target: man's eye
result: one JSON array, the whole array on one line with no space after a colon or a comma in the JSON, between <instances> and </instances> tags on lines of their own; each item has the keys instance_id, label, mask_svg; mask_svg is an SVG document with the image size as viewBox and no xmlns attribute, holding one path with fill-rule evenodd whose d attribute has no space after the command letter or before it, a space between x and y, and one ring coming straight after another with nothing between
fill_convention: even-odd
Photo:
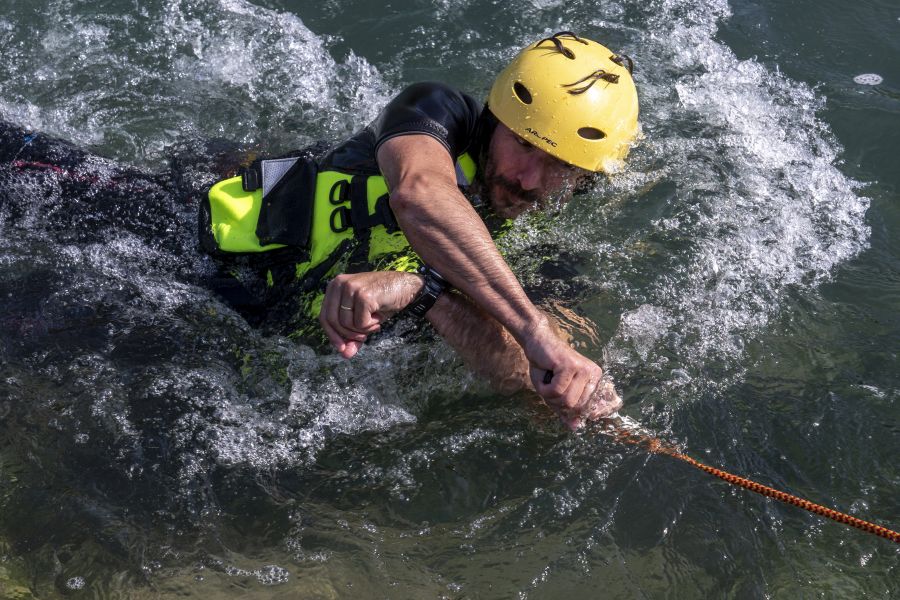
<instances>
[{"instance_id":1,"label":"man's eye","mask_svg":"<svg viewBox=\"0 0 900 600\"><path fill-rule=\"evenodd\" d=\"M564 162L560 160L556 159L554 162L555 167L560 173L564 173L567 175L575 173L582 171L580 168L574 165Z\"/></svg>"}]
</instances>

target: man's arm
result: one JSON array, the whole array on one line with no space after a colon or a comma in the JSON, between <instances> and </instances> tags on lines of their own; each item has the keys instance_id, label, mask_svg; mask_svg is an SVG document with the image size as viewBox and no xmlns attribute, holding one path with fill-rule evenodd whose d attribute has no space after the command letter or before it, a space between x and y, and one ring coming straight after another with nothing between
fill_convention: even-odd
<instances>
[{"instance_id":1,"label":"man's arm","mask_svg":"<svg viewBox=\"0 0 900 600\"><path fill-rule=\"evenodd\" d=\"M576 352L557 336L548 318L532 304L496 248L484 224L456 186L455 167L446 148L431 136L413 134L390 138L379 147L377 159L391 192L391 207L412 248L430 265L508 331L522 348L530 366L530 377L535 390L553 407L582 413L590 404L592 395L601 381L602 371L596 364ZM554 371L549 383L543 382L546 371Z\"/></svg>"},{"instance_id":2,"label":"man's arm","mask_svg":"<svg viewBox=\"0 0 900 600\"><path fill-rule=\"evenodd\" d=\"M529 380L529 364L520 346L503 326L460 294L445 291L425 315L440 336L460 354L467 366L502 393L510 394L531 386ZM368 335L378 330L382 321L407 306L422 289L422 278L414 274L388 271L340 275L329 284L320 317L323 326L336 348L349 358L357 351ZM557 405L549 404L569 427L575 428L585 421L609 415L622 405L610 381L603 381L585 406L571 410ZM547 317L557 336L563 340L565 335L552 318Z\"/></svg>"},{"instance_id":3,"label":"man's arm","mask_svg":"<svg viewBox=\"0 0 900 600\"><path fill-rule=\"evenodd\" d=\"M504 327L461 295L450 292L441 295L426 317L440 336L459 353L469 368L485 379L502 394L511 394L525 388L534 389L530 383L529 364L520 346ZM617 411L623 404L611 382L604 379L592 394L587 405L573 410L558 406L550 405L566 425L574 430L584 422L607 416ZM551 316L545 315L558 338L565 342L566 335Z\"/></svg>"},{"instance_id":4,"label":"man's arm","mask_svg":"<svg viewBox=\"0 0 900 600\"><path fill-rule=\"evenodd\" d=\"M512 394L523 389L533 389L530 383L529 364L520 346L508 331L494 319L459 294L449 291L441 295L425 317L444 340L456 350L466 364L475 374L489 382L493 388L504 394Z\"/></svg>"},{"instance_id":5,"label":"man's arm","mask_svg":"<svg viewBox=\"0 0 900 600\"><path fill-rule=\"evenodd\" d=\"M455 167L446 149L432 137L421 135L408 135L391 138L379 147L378 163L389 185L391 208L413 249L432 267L506 327L520 342L534 330L545 324L542 315L530 301L498 251L483 221L457 187Z\"/></svg>"}]
</instances>

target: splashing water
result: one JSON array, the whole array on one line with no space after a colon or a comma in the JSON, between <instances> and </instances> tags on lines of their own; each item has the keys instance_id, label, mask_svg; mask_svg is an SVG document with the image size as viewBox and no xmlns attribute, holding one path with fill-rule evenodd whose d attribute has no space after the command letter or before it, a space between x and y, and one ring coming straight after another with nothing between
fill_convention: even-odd
<instances>
[{"instance_id":1,"label":"splashing water","mask_svg":"<svg viewBox=\"0 0 900 600\"><path fill-rule=\"evenodd\" d=\"M658 2L645 12L650 15L625 46L646 66L638 71L644 136L628 172L617 175L593 197L577 201L563 218L564 226L515 237L523 248L546 237L577 253L585 278L613 295L622 315L601 355L620 377L636 371L656 373L659 393L686 382L711 383L703 374L711 362L725 362L725 387L740 376L740 355L746 339L764 328L788 286L811 286L828 277L834 266L864 249L867 231L862 219L868 202L856 193L857 185L834 166L840 149L815 114L822 102L810 89L750 60L740 60L715 37L717 23L729 15L726 3ZM20 108L5 112L84 143L104 144L106 129L128 132L135 122L127 105L103 112L111 97L93 96L112 79L128 78L123 89L157 89L149 99L163 115L176 117L189 132L212 134L289 129L298 114L308 135L344 133L370 118L389 94L378 72L354 54L341 66L330 58L326 44L293 15L234 1L184 1L126 16L85 16L55 21L64 9L80 12L80 4L55 3L39 26L47 27L37 54L13 53L0 94L7 106L22 97ZM221 367L185 368L176 356L147 385L153 394L196 399L213 418L179 424L178 447L200 437L207 441L196 459L185 459L185 480L201 472L206 456L230 465L246 464L255 469L312 460L329 434L377 430L414 419L407 406L382 403L372 386L371 365L393 370L422 359L422 352L402 343L377 346L350 367L281 340L258 338L215 300L188 283L171 282L172 271L203 270L205 258L192 251L191 231L186 228L178 245L190 264L180 269L175 258L125 234L98 245L60 247L60 258L43 257L58 274L73 266L95 279L94 287L128 289L124 320L171 319L190 329L201 305L240 334L221 338L233 358ZM243 392L231 369L250 339L287 374L271 390ZM53 106L37 108L26 99L67 65L62 56L74 54L81 69L95 73L97 83ZM135 57L123 66L109 50L138 30ZM612 3L608 15L627 21L642 9L628 3ZM276 418L259 407L274 399L290 408ZM80 283L55 294L67 303L85 292ZM448 363L449 351L440 345L425 361ZM114 320L107 344L131 332ZM325 369L331 374L310 388L308 373ZM7 247L7 263L35 259ZM460 376L459 365L451 359L442 381ZM187 93L195 98L187 114L175 110ZM258 360L242 358L245 373L270 379L254 372ZM202 115L215 102L215 126ZM26 229L39 219L36 213L19 224ZM23 74L30 69L45 74L34 81ZM572 22L572 29L591 28L589 22ZM126 434L128 417L115 415ZM129 147L112 145L121 154L133 154ZM355 115L353 119L339 118L341 108ZM400 392L408 398L419 392L415 387ZM534 10L561 11L552 3ZM190 388L206 389L202 401Z\"/></svg>"},{"instance_id":2,"label":"splashing water","mask_svg":"<svg viewBox=\"0 0 900 600\"><path fill-rule=\"evenodd\" d=\"M869 230L863 219L870 202L858 194L859 184L842 174L837 166L841 148L816 115L823 102L808 86L788 79L752 60L739 60L730 49L715 39L716 23L730 14L724 2L706 2L690 8L675 2L656 3L648 32L634 42L640 60L650 63L636 73L641 92L644 139L633 156L627 172L617 174L591 198L572 207L562 224L543 235L582 258L587 279L612 294L612 301L624 311L602 354L607 364L617 372L652 371L659 382L652 392L670 396L665 389L675 387L674 396L683 398L710 385L724 390L740 379L743 349L778 310L783 296L792 287L810 288L829 278L835 266L866 249ZM725 369L714 379L704 375L718 366ZM700 388L684 388L686 381L696 382Z\"/></svg>"},{"instance_id":3,"label":"splashing water","mask_svg":"<svg viewBox=\"0 0 900 600\"><path fill-rule=\"evenodd\" d=\"M701 550L670 547L691 508L679 498L655 518L632 514L659 484L636 476L650 460L625 450L600 451L588 436L559 436L553 421L523 398L497 399L469 376L447 346L433 339L385 335L348 362L310 346L255 330L198 283L212 265L194 246L194 208L154 176L125 195L142 199L124 226L78 214L91 200L66 197L84 173L98 173L102 185L130 169L94 156L74 177L37 171L15 180L0 172L4 197L16 200L0 205L1 329L0 412L9 441L0 451L0 474L10 494L0 493L0 509L63 514L69 523L50 522L62 540L81 540L79 531L101 532L106 547L67 550L77 558L58 569L45 551L55 540L38 536L28 560L83 586L95 583L87 555L113 556L108 571L139 571L168 593L203 594L195 578L221 576L223 597L234 583L337 598L347 581L376 595L459 595L497 585L504 597L565 588L559 579L579 578L657 551L690 558L671 559L676 581L701 582L712 559ZM478 95L521 45L557 30L576 30L636 59L643 137L624 170L570 204L552 224L523 220L504 242L511 262L527 285L572 298L605 342L585 351L607 365L624 388L639 387L626 409L669 429L698 392L721 398L744 378L746 347L765 333L791 293L808 293L868 246L861 185L840 171L841 148L819 116L822 94L751 58L741 59L716 36L731 10L723 1L583 2L532 1L522 7L465 0L415 4L424 16L407 29L365 17L364 2L333 0L314 10L286 2L258 5L236 0L184 0L98 10L83 0L57 0L40 9L14 2L0 22L0 117L60 136L126 163L158 168L184 138L225 138L266 151L339 138L371 120L392 94L413 80L441 77ZM5 448L18 442L31 453L7 462L29 466L7 487ZM486 555L499 565L491 572L466 568ZM351 34L370 26L371 48ZM46 488L51 500L31 498L26 490ZM561 270L546 269L546 248ZM35 465L55 465L43 479Z\"/></svg>"},{"instance_id":4,"label":"splashing water","mask_svg":"<svg viewBox=\"0 0 900 600\"><path fill-rule=\"evenodd\" d=\"M146 4L137 11L98 14L83 0L56 0L38 13L28 6L15 6L8 16L29 24L23 31L7 23L3 62L0 66L0 108L7 119L134 161L157 166L167 147L180 138L223 137L247 144L297 148L319 138L337 139L369 121L392 94L374 68L351 51L341 63L332 58L324 38L315 35L294 14L262 8L241 0L188 0ZM24 52L21 48L27 38L41 39L40 44ZM149 103L153 111L142 110Z\"/></svg>"}]
</instances>

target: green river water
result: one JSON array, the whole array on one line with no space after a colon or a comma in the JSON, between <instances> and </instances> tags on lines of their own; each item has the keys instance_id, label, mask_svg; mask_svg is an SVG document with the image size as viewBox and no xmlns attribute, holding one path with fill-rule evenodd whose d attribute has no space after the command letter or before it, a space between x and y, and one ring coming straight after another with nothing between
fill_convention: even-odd
<instances>
[{"instance_id":1,"label":"green river water","mask_svg":"<svg viewBox=\"0 0 900 600\"><path fill-rule=\"evenodd\" d=\"M621 413L702 461L898 530L900 521L900 15L896 1L664 0L398 0L384 4L352 0L0 1L0 119L63 139L125 166L158 172L198 140L224 139L269 153L348 135L371 120L391 96L415 80L441 80L484 98L494 76L521 46L558 30L573 30L632 56L641 99L642 138L623 172L569 205L547 228L519 222L504 249L521 280L567 301L581 324L578 346L612 373L626 403ZM471 377L448 347L429 337L383 336L351 360L251 327L196 281L211 265L191 238L193 207L173 201L160 221L166 244L114 229L93 240L46 229L39 206L57 188L28 180L7 189L0 210L0 598L894 598L900 596L900 549L893 543L735 488L671 459L617 442L594 428L569 434L531 396L499 397ZM94 225L72 202L76 229ZM862 73L881 76L877 86L853 81ZM557 269L538 269L550 247Z\"/></svg>"}]
</instances>

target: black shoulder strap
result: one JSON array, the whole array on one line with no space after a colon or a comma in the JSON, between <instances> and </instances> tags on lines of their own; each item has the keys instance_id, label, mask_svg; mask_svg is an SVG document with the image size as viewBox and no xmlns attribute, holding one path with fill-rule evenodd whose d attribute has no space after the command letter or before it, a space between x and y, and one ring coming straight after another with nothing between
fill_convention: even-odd
<instances>
[{"instance_id":1,"label":"black shoulder strap","mask_svg":"<svg viewBox=\"0 0 900 600\"><path fill-rule=\"evenodd\" d=\"M373 213L369 214L369 207L367 189L368 176L356 175L351 178L350 185L351 225L357 233L364 229L368 230L378 225L383 225L389 233L398 232L399 227L389 205L389 194L384 194L376 200Z\"/></svg>"}]
</instances>

